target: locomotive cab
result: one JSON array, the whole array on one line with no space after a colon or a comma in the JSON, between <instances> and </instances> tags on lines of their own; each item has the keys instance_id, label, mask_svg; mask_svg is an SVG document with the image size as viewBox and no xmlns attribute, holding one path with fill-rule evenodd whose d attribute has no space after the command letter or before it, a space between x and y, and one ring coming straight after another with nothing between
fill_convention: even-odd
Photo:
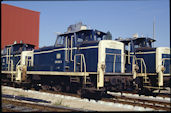
<instances>
[{"instance_id":1,"label":"locomotive cab","mask_svg":"<svg viewBox=\"0 0 171 113\"><path fill-rule=\"evenodd\" d=\"M67 42L70 47L71 47L71 42L72 40L72 45L77 46L78 46L85 43L97 42L104 39L104 37L106 34L106 33L96 30L86 29L88 30L80 30L75 32L71 32L63 34L58 35L54 46L57 47L66 47Z\"/></svg>"},{"instance_id":2,"label":"locomotive cab","mask_svg":"<svg viewBox=\"0 0 171 113\"><path fill-rule=\"evenodd\" d=\"M92 58L93 55L93 52L95 52L95 56L97 56L97 50L99 41L104 39L104 36L107 34L98 30L88 29L82 29L80 30L79 30L71 32L67 32L63 34L58 35L54 46L56 48L66 48L65 53L64 51L63 55L65 59L65 67L64 71L74 71L74 70L79 72L80 71L85 71L85 67L86 69L86 71L93 72L94 72L98 69L96 68L97 62L97 57ZM82 66L82 70L81 67L81 65L84 65L80 63L82 62L81 60L83 56L81 55L84 55L84 57L89 57L84 59L87 65L86 67L84 66ZM91 61L96 61L96 63L90 64ZM88 50L89 50L90 54L87 53ZM94 49L92 49L93 46ZM91 58L89 58L90 56ZM75 67L73 66L75 65ZM75 60L74 59L75 57ZM74 63L75 61L75 64Z\"/></svg>"},{"instance_id":3,"label":"locomotive cab","mask_svg":"<svg viewBox=\"0 0 171 113\"><path fill-rule=\"evenodd\" d=\"M133 37L135 38L120 39L116 39L116 40L124 43L125 47L124 48L126 53L130 52L134 52L139 51L146 49L150 50L151 49L155 49L152 47L152 43L156 41L155 40L148 37Z\"/></svg>"},{"instance_id":4,"label":"locomotive cab","mask_svg":"<svg viewBox=\"0 0 171 113\"><path fill-rule=\"evenodd\" d=\"M9 52L9 48L10 50L10 54L15 54L13 55L17 54L21 54L22 51L29 51L33 50L35 46L31 44L19 43L15 44L5 46L5 47L1 52L2 55L7 55Z\"/></svg>"},{"instance_id":5,"label":"locomotive cab","mask_svg":"<svg viewBox=\"0 0 171 113\"><path fill-rule=\"evenodd\" d=\"M33 50L35 46L31 44L21 43L16 43L14 44L5 46L5 47L1 52L2 56L1 59L2 66L2 70L10 70L11 67L9 66L12 65L11 63L13 63L14 67L14 70L16 65L20 59L21 55L20 54L24 51L31 51Z\"/></svg>"}]
</instances>

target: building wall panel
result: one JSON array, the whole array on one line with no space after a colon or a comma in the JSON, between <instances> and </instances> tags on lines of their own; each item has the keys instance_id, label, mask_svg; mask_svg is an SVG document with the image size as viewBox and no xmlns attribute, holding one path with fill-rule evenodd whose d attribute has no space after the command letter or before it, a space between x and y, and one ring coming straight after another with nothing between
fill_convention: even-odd
<instances>
[{"instance_id":1,"label":"building wall panel","mask_svg":"<svg viewBox=\"0 0 171 113\"><path fill-rule=\"evenodd\" d=\"M16 40L18 44L21 40L25 43L34 44L38 49L39 43L39 22L40 12L38 12L30 10L17 7L6 4L1 4L1 49L4 48L5 45L13 44Z\"/></svg>"}]
</instances>

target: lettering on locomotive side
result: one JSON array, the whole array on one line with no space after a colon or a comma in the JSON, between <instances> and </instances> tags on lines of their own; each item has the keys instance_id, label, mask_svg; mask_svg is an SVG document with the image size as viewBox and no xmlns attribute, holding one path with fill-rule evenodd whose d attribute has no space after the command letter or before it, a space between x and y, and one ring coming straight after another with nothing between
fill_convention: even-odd
<instances>
[{"instance_id":1,"label":"lettering on locomotive side","mask_svg":"<svg viewBox=\"0 0 171 113\"><path fill-rule=\"evenodd\" d=\"M58 60L61 59L61 54L59 53L56 54L56 59L59 59L54 61L56 62L53 63L57 64L62 63L62 60Z\"/></svg>"},{"instance_id":2,"label":"lettering on locomotive side","mask_svg":"<svg viewBox=\"0 0 171 113\"><path fill-rule=\"evenodd\" d=\"M62 60L55 60L55 64L62 63Z\"/></svg>"}]
</instances>

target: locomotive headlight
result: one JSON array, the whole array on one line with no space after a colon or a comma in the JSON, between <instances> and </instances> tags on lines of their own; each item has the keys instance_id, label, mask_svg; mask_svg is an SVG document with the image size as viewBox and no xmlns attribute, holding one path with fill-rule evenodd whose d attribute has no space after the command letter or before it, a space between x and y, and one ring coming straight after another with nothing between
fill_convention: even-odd
<instances>
[{"instance_id":1,"label":"locomotive headlight","mask_svg":"<svg viewBox=\"0 0 171 113\"><path fill-rule=\"evenodd\" d=\"M164 72L165 71L165 67L163 66L161 66L161 71Z\"/></svg>"},{"instance_id":2,"label":"locomotive headlight","mask_svg":"<svg viewBox=\"0 0 171 113\"><path fill-rule=\"evenodd\" d=\"M137 71L139 70L139 66L135 64L134 67L136 72Z\"/></svg>"},{"instance_id":3,"label":"locomotive headlight","mask_svg":"<svg viewBox=\"0 0 171 113\"><path fill-rule=\"evenodd\" d=\"M139 70L139 66L137 64L135 67L136 72L137 71Z\"/></svg>"},{"instance_id":4,"label":"locomotive headlight","mask_svg":"<svg viewBox=\"0 0 171 113\"><path fill-rule=\"evenodd\" d=\"M103 71L104 71L106 67L105 64L101 64L101 67Z\"/></svg>"},{"instance_id":5,"label":"locomotive headlight","mask_svg":"<svg viewBox=\"0 0 171 113\"><path fill-rule=\"evenodd\" d=\"M22 67L18 67L20 68L18 69L22 71Z\"/></svg>"}]
</instances>

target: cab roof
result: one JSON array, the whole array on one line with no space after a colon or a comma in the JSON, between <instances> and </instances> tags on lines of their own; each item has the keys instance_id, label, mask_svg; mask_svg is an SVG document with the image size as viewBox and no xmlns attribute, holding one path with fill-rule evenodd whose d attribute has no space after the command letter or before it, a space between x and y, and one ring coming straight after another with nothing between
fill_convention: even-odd
<instances>
[{"instance_id":1,"label":"cab roof","mask_svg":"<svg viewBox=\"0 0 171 113\"><path fill-rule=\"evenodd\" d=\"M72 32L66 32L58 35L61 36L65 36L75 33L82 32L93 31L93 29L88 29L84 30L79 30ZM95 29L94 31L97 32L101 33L98 35L105 35L107 34L103 32Z\"/></svg>"},{"instance_id":2,"label":"cab roof","mask_svg":"<svg viewBox=\"0 0 171 113\"><path fill-rule=\"evenodd\" d=\"M18 44L13 44L7 45L4 47L9 47L19 45L27 45L35 47L36 46L32 44L20 43L16 43Z\"/></svg>"},{"instance_id":3,"label":"cab roof","mask_svg":"<svg viewBox=\"0 0 171 113\"><path fill-rule=\"evenodd\" d=\"M116 39L116 40L124 43L127 44L132 41L134 41L138 43L142 42L146 40L149 42L153 42L157 41L153 39L148 37L137 37L139 38L134 38L120 39Z\"/></svg>"}]
</instances>

